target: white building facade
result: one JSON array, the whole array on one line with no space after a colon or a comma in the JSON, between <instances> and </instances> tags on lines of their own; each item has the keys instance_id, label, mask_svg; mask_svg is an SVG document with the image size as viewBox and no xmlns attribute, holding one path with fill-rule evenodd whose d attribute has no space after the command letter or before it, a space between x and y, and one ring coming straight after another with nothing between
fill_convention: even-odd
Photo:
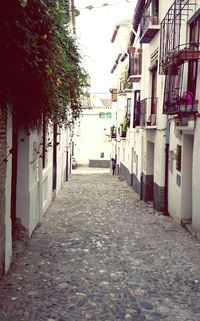
<instances>
[{"instance_id":1,"label":"white building facade","mask_svg":"<svg viewBox=\"0 0 200 321\"><path fill-rule=\"evenodd\" d=\"M199 168L198 164L200 156L199 145L199 114L200 62L200 0L170 1L166 4L158 0L144 1L138 0L134 12L132 24L128 54L120 56L113 75L113 91L117 102L113 100L113 109L119 114L124 105L121 99L121 89L119 85L119 74L126 62L128 71L126 79L131 88L131 93L123 90L123 98L132 100L126 105L125 116L129 122L125 135L120 134L119 121L115 122L116 129L112 141L112 153L116 156L120 174L124 176L129 183L144 201L152 201L155 209L172 216L183 224L192 227L193 233L199 237L200 225L200 205L198 197L199 193ZM126 44L122 37L115 37L115 41Z\"/></svg>"},{"instance_id":2,"label":"white building facade","mask_svg":"<svg viewBox=\"0 0 200 321\"><path fill-rule=\"evenodd\" d=\"M90 98L85 101L83 109L78 124L75 128L74 139L74 155L76 158L78 165L84 165L92 167L99 167L110 168L110 156L111 158L110 145L111 141L110 134L110 129L112 125L112 114L110 97L108 98L103 97L99 96L91 95Z\"/></svg>"},{"instance_id":3,"label":"white building facade","mask_svg":"<svg viewBox=\"0 0 200 321\"><path fill-rule=\"evenodd\" d=\"M52 123L46 119L44 114L39 127L35 130L24 130L17 122L14 108L12 109L12 100L8 94L0 107L0 278L3 274L8 272L12 259L14 246L17 240L23 241L30 237L37 226L42 220L44 214L63 185L68 179L68 177L71 172L72 134L73 130L70 106L66 106L66 113L68 113L68 118L65 125L61 126ZM74 5L73 0L70 0L67 5L70 12L70 25L71 31L75 33L74 18Z\"/></svg>"}]
</instances>

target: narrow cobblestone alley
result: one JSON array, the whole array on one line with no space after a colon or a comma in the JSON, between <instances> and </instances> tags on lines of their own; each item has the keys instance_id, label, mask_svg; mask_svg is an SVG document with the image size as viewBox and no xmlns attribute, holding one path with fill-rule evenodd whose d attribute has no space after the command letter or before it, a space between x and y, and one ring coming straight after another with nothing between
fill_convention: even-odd
<instances>
[{"instance_id":1,"label":"narrow cobblestone alley","mask_svg":"<svg viewBox=\"0 0 200 321\"><path fill-rule=\"evenodd\" d=\"M160 215L153 210L150 204L145 204L124 181L108 173L86 174L80 172L71 176L46 214L42 223L36 230L28 243L24 252L14 262L8 275L4 277L0 284L0 321L77 321L81 320L100 321L114 321L121 320L142 321L146 320L187 321L200 321L200 243L171 218Z\"/></svg>"}]
</instances>

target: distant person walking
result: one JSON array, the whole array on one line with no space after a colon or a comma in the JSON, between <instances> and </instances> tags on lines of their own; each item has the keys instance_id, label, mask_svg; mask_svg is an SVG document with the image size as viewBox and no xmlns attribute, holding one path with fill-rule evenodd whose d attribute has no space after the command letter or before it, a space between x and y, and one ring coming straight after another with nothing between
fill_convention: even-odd
<instances>
[{"instance_id":1,"label":"distant person walking","mask_svg":"<svg viewBox=\"0 0 200 321\"><path fill-rule=\"evenodd\" d=\"M112 175L116 174L115 173L116 167L116 161L113 157L111 160L112 164Z\"/></svg>"}]
</instances>

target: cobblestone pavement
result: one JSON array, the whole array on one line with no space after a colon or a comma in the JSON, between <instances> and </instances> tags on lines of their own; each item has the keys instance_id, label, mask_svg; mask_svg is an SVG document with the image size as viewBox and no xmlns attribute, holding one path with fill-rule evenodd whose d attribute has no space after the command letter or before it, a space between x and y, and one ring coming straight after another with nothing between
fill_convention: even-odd
<instances>
[{"instance_id":1,"label":"cobblestone pavement","mask_svg":"<svg viewBox=\"0 0 200 321\"><path fill-rule=\"evenodd\" d=\"M107 173L92 174L88 171L86 176L77 171L76 175L71 176L46 214L42 223L36 230L28 243L24 252L15 260L9 273L0 284L0 321L77 321L81 320L98 321L115 321L119 320L138 321L150 320L177 321L200 321L200 243L171 218L160 215L152 209L151 204L145 204L124 181Z\"/></svg>"}]
</instances>

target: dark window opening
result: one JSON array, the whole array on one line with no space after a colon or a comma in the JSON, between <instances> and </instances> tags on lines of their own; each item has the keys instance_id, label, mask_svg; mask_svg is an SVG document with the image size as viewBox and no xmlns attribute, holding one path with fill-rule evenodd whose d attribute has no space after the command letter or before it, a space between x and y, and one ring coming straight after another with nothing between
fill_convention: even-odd
<instances>
[{"instance_id":1,"label":"dark window opening","mask_svg":"<svg viewBox=\"0 0 200 321\"><path fill-rule=\"evenodd\" d=\"M191 61L189 62L188 77L188 91L189 93L190 91L195 99L196 93L197 73L198 71L198 61ZM190 43L194 49L195 50L199 50L200 46L200 14L190 25Z\"/></svg>"},{"instance_id":2,"label":"dark window opening","mask_svg":"<svg viewBox=\"0 0 200 321\"><path fill-rule=\"evenodd\" d=\"M152 69L152 84L151 101L151 114L156 114L157 110L157 65L156 67Z\"/></svg>"},{"instance_id":3,"label":"dark window opening","mask_svg":"<svg viewBox=\"0 0 200 321\"><path fill-rule=\"evenodd\" d=\"M133 120L133 128L135 128L135 127L140 125L140 113L141 115L140 106L140 90L135 90L134 95L134 104L133 108L134 106L133 117L134 115Z\"/></svg>"},{"instance_id":4,"label":"dark window opening","mask_svg":"<svg viewBox=\"0 0 200 321\"><path fill-rule=\"evenodd\" d=\"M152 16L154 17L158 17L159 15L159 0L153 0L152 3Z\"/></svg>"},{"instance_id":5,"label":"dark window opening","mask_svg":"<svg viewBox=\"0 0 200 321\"><path fill-rule=\"evenodd\" d=\"M181 172L181 157L182 149L181 145L177 145L176 158L176 169Z\"/></svg>"},{"instance_id":6,"label":"dark window opening","mask_svg":"<svg viewBox=\"0 0 200 321\"><path fill-rule=\"evenodd\" d=\"M127 101L127 107L126 114L126 118L130 119L131 115L131 98L128 98Z\"/></svg>"},{"instance_id":7,"label":"dark window opening","mask_svg":"<svg viewBox=\"0 0 200 321\"><path fill-rule=\"evenodd\" d=\"M43 115L43 120L42 135L42 164L43 170L46 166L46 156L47 140L47 123L45 115Z\"/></svg>"}]
</instances>

